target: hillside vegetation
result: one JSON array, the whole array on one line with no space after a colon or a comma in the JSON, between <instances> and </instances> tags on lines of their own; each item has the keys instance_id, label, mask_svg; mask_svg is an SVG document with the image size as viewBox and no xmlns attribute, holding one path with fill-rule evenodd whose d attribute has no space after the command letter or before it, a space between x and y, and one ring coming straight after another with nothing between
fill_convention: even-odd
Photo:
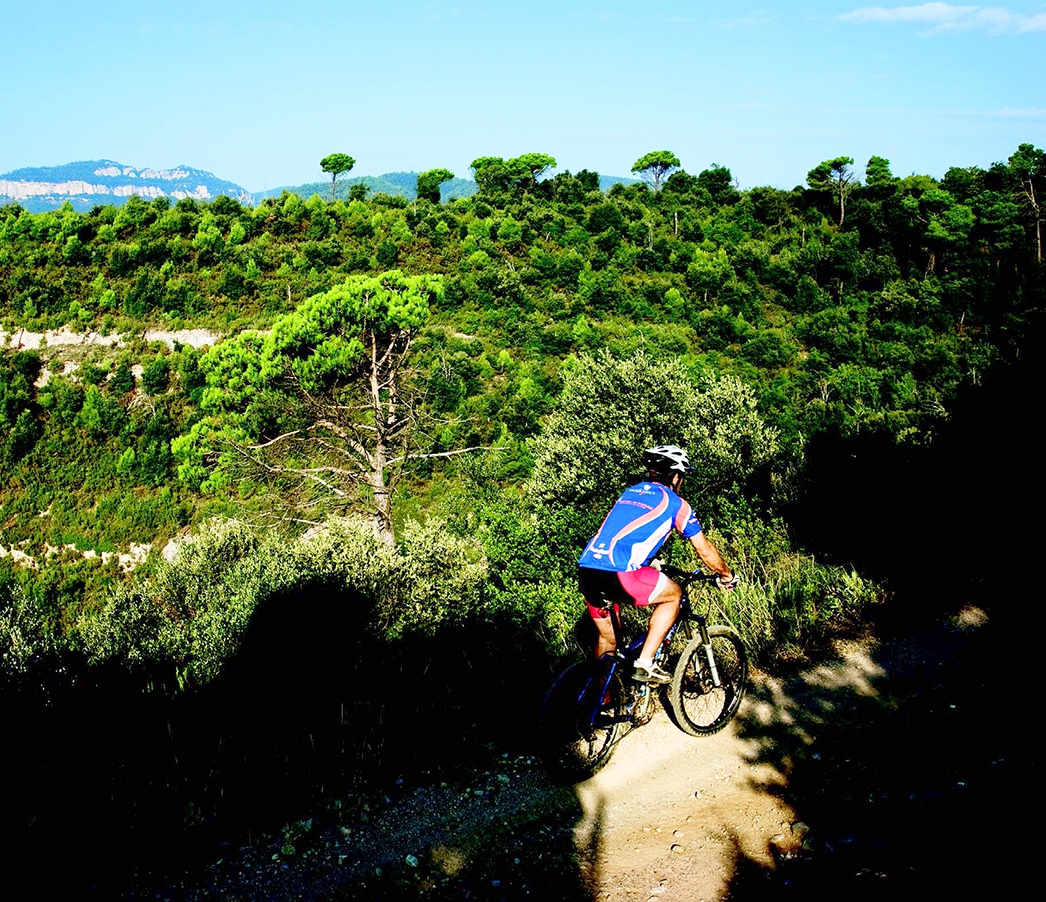
<instances>
[{"instance_id":1,"label":"hillside vegetation","mask_svg":"<svg viewBox=\"0 0 1046 902\"><path fill-rule=\"evenodd\" d=\"M601 189L593 171L542 177L556 162L542 153L475 161L476 194L441 203L357 190L350 200L284 193L248 208L225 196L208 203L165 200L31 214L13 205L0 208L0 329L10 336L0 356L0 600L4 681L18 691L92 684L171 699L187 692L254 692L242 678L266 648L290 667L335 657L346 670L325 675L324 700L342 700L337 725L321 716L318 773L359 781L428 710L388 686L346 703L354 671L392 667L424 678L447 699L437 745L476 735L475 688L504 686L510 662L532 662L524 696L546 679L557 657L573 653L578 600L572 577L579 549L637 466L642 447L669 440L687 445L696 466L685 491L706 528L746 582L723 603L763 662L806 656L834 631L853 627L891 585L867 544L853 540L871 521L862 505L882 482L855 480L826 501L827 473L903 473L904 463L931 453L964 396L1029 353L1044 304L1041 208L1046 169L1043 152L1024 144L1004 164L952 169L942 178L892 175L887 160L872 157L862 184L845 156L814 165L804 188L738 190L725 166L687 174L665 150L636 162L644 181ZM60 328L122 338L119 343L18 348L18 335ZM210 349L143 340L147 329L206 329L223 338ZM154 553L129 576L109 553L145 542ZM316 686L298 672L277 690L292 708ZM174 537L183 549L171 562L158 553Z\"/></svg>"},{"instance_id":2,"label":"hillside vegetation","mask_svg":"<svg viewBox=\"0 0 1046 902\"><path fill-rule=\"evenodd\" d=\"M806 188L736 190L728 168L714 167L693 176L652 154L639 161L659 190L642 181L601 192L594 172L534 178L552 159L542 154L476 160L480 194L441 205L382 194L349 202L285 194L247 209L228 197L209 203L129 200L124 206L28 215L17 206L0 208L0 313L13 346L21 329L67 328L123 336L123 345L3 351L1 376L3 424L0 544L39 561L31 571L4 557L6 580L24 584L55 630L68 635L81 609L99 605L117 569L82 551L111 552L144 541L157 547L210 514L254 518L285 504L287 497L259 473L213 467L216 450L204 441L238 409L240 438L260 443L291 427L302 398L277 400L273 384L247 379L240 402L231 401L231 367L196 349L134 340L148 328L206 328L230 338L292 317L300 305L357 275L388 271L441 276L441 288L409 326L410 453L435 455L397 464L392 514L399 522L442 516L459 535L487 541L476 553L492 565L488 585L547 585L543 578L512 576L520 548L494 547L502 533L525 528L550 492L558 522L538 525L547 574L567 579L574 552L605 502L634 471L631 454L646 441L681 439L697 442L694 459L733 454L731 464L702 479L696 504L725 539L752 528L753 554L779 529L784 504L800 495L810 446L825 436L919 446L931 443L963 385L976 385L995 363L1019 358L1030 320L1041 310L1041 152L1024 144L1005 165L950 170L943 179L893 176L883 158L869 160L865 185L858 182L846 157L812 168ZM368 484L325 499L318 483L296 505L320 505L301 525L368 507ZM743 406L759 427L722 428ZM700 393L711 385L732 398L711 409ZM666 396L689 385L698 393L666 411ZM588 420L581 443L557 445ZM667 379L660 389L635 381ZM318 337L297 338L313 349Z\"/></svg>"}]
</instances>

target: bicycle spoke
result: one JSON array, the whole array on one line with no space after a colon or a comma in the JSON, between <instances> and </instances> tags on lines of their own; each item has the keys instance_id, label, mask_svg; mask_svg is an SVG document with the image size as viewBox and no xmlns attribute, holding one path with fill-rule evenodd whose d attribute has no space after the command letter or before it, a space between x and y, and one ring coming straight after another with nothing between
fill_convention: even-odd
<instances>
[{"instance_id":1,"label":"bicycle spoke","mask_svg":"<svg viewBox=\"0 0 1046 902\"><path fill-rule=\"evenodd\" d=\"M623 688L616 675L606 669L613 665L606 662L583 662L565 670L549 690L542 708L541 728L545 759L550 766L568 776L581 777L593 774L606 763L612 753L621 724L625 721Z\"/></svg>"}]
</instances>

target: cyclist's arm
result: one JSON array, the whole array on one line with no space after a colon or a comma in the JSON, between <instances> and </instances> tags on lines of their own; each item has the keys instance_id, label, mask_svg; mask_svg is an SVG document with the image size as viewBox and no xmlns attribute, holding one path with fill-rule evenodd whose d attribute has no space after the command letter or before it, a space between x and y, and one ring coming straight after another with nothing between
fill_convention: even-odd
<instances>
[{"instance_id":1,"label":"cyclist's arm","mask_svg":"<svg viewBox=\"0 0 1046 902\"><path fill-rule=\"evenodd\" d=\"M733 575L730 569L725 563L715 546L707 538L702 530L689 538L694 549L702 561L709 569L728 581L732 579Z\"/></svg>"}]
</instances>

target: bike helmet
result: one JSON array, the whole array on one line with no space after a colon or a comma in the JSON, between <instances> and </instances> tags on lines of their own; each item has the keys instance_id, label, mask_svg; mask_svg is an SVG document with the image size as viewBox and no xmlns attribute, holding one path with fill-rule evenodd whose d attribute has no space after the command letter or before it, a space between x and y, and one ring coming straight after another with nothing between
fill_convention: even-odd
<instances>
[{"instance_id":1,"label":"bike helmet","mask_svg":"<svg viewBox=\"0 0 1046 902\"><path fill-rule=\"evenodd\" d=\"M687 453L681 448L675 445L662 445L644 451L644 464L650 471L667 474L674 472L685 473L691 469Z\"/></svg>"}]
</instances>

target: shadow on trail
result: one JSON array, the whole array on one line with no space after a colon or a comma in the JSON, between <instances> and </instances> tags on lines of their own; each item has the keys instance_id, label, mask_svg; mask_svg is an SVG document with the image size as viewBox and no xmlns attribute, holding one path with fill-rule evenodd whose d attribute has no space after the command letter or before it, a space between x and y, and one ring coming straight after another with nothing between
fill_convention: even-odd
<instances>
[{"instance_id":1,"label":"shadow on trail","mask_svg":"<svg viewBox=\"0 0 1046 902\"><path fill-rule=\"evenodd\" d=\"M351 600L319 591L273 602L259 614L241 654L208 691L176 700L131 690L114 675L60 697L36 714L6 710L21 750L8 743L11 814L30 814L6 848L43 874L49 861L62 860L69 897L202 899L208 864L227 857L226 888L238 897L258 899L312 898L545 899L586 902L600 897L603 812L584 812L575 787L554 785L532 760L534 719L552 670L537 650L503 623L402 644L346 647L346 629L359 621ZM786 779L776 792L808 827L807 849L771 868L736 848L731 895L741 900L801 891L803 898L901 896L927 891L1005 890L1016 884L1024 860L1010 830L1013 807L1033 792L1023 710L1030 646L1002 609L982 623L972 608L963 621L886 638L854 678L840 681L829 666L757 687L736 727L756 748L751 764L770 764ZM284 825L312 817L315 832L286 859L273 861ZM250 842L266 853L251 860L254 881L238 885L242 844Z\"/></svg>"},{"instance_id":2,"label":"shadow on trail","mask_svg":"<svg viewBox=\"0 0 1046 902\"><path fill-rule=\"evenodd\" d=\"M1023 804L1039 795L1027 710L1037 705L1032 670L1040 586L1031 565L1040 559L1040 527L1028 525L1046 501L1037 416L1046 369L1041 326L1017 364L992 370L982 386L963 392L933 448L908 451L865 441L811 449L811 486L791 521L800 539L831 558L850 561L893 586L898 595L879 613L875 630L883 642L872 655L880 674L868 674L867 691L785 678L779 699L760 693L777 714L768 724L749 716L740 724L742 735L759 743L758 761L774 765L788 780L781 793L809 828L808 850L769 873L753 861L740 861L733 888L738 898L760 898L788 890L805 898L864 898L952 892L967 899L982 891L1004 898L1019 887L1021 873L1030 870ZM960 612L965 604L975 606L944 628L942 614Z\"/></svg>"},{"instance_id":3,"label":"shadow on trail","mask_svg":"<svg viewBox=\"0 0 1046 902\"><path fill-rule=\"evenodd\" d=\"M1029 602L1042 594L1029 564L1039 559L1039 527L1027 528L1029 511L1041 511L1045 496L1035 415L1046 368L1039 341L1017 366L996 370L982 388L965 393L933 448L915 452L865 444L812 450L814 478L804 505L792 522L806 543L888 581L898 593L878 614L875 630L880 639L863 687L785 677L777 697L765 689L755 694L775 713L767 723L748 715L739 725L742 735L758 743L757 761L771 764L787 778L780 794L810 831L804 852L769 871L750 859L740 859L732 890L737 898L767 898L787 892L801 898L909 898L921 893L971 898L981 891L1002 898L1017 894L1022 874L1030 869L1022 806L1040 792L1030 748L1028 709L1036 704L1032 676L1035 614Z\"/></svg>"},{"instance_id":4,"label":"shadow on trail","mask_svg":"<svg viewBox=\"0 0 1046 902\"><path fill-rule=\"evenodd\" d=\"M231 863L222 876L232 896L257 899L419 898L512 900L537 898L584 902L600 898L604 813L583 811L575 787L553 785L531 759L536 708L552 673L534 648L500 624L442 635L434 642L346 650L344 626L358 617L349 600L317 593L278 600L260 614L242 654L208 692L176 702L98 684L53 702L47 720L21 723L26 749L11 772L21 779L9 795L39 803L26 829L6 847L44 874L49 860L62 860L69 897L202 899L205 866L221 857ZM805 898L906 896L921 892L1015 889L1024 859L1009 827L1014 807L1032 792L1022 710L1030 652L1002 613L981 622L972 608L963 621L887 639L853 678L840 681L829 666L757 687L736 729L757 748L750 763L771 765L786 779L776 792L809 828L806 850L771 867L737 849L731 897L759 899L791 892ZM306 817L315 819L314 833L288 860L271 860L281 840L266 845L258 839ZM251 860L254 882L236 885L240 844L250 841L266 853ZM388 790L389 798L359 790L361 782Z\"/></svg>"},{"instance_id":5,"label":"shadow on trail","mask_svg":"<svg viewBox=\"0 0 1046 902\"><path fill-rule=\"evenodd\" d=\"M796 830L805 846L795 857L778 856L775 869L742 857L733 880L731 897L745 899L778 898L784 893L805 899L907 898L952 893L967 899L982 891L995 898L1016 894L1030 874L1025 840L1018 825L1026 820L1021 803L1038 792L1027 751L1026 693L1031 651L1005 623L992 618L982 623L979 609L968 608L957 619L880 645L849 680L839 681L840 668L822 667L755 690L755 703L738 725L741 736L758 744L752 763L772 764L786 779L782 787L764 790L776 793L796 812Z\"/></svg>"}]
</instances>

